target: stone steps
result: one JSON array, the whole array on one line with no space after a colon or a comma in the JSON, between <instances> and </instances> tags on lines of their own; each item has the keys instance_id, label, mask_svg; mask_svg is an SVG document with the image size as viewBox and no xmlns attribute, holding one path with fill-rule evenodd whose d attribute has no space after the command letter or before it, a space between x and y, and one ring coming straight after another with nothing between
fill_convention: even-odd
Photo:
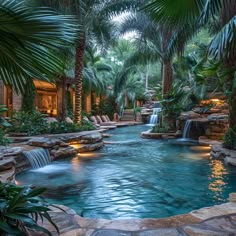
<instances>
[{"instance_id":1,"label":"stone steps","mask_svg":"<svg viewBox=\"0 0 236 236\"><path fill-rule=\"evenodd\" d=\"M126 109L125 111L124 109L123 116L119 119L122 121L133 121L134 119L134 113L133 109Z\"/></svg>"}]
</instances>

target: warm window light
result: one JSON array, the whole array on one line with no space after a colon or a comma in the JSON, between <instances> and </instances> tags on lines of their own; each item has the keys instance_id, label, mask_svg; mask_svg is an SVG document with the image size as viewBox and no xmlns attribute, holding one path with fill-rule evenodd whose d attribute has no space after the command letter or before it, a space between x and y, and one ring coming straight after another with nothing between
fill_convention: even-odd
<instances>
[{"instance_id":1,"label":"warm window light","mask_svg":"<svg viewBox=\"0 0 236 236\"><path fill-rule=\"evenodd\" d=\"M212 102L215 102L217 103L221 100L217 99L211 99Z\"/></svg>"}]
</instances>

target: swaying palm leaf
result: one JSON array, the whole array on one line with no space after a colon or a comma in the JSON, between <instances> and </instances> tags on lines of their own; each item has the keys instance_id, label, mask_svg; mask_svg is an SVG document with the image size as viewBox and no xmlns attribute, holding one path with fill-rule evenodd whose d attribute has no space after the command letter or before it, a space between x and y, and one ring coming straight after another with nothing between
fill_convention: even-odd
<instances>
[{"instance_id":1,"label":"swaying palm leaf","mask_svg":"<svg viewBox=\"0 0 236 236\"><path fill-rule=\"evenodd\" d=\"M236 16L234 16L221 30L213 39L209 46L208 53L209 51L209 55L214 57L215 58L224 58L222 57L230 58L232 54L236 53L235 52L236 46Z\"/></svg>"},{"instance_id":2,"label":"swaying palm leaf","mask_svg":"<svg viewBox=\"0 0 236 236\"><path fill-rule=\"evenodd\" d=\"M58 15L53 11L47 8L33 8L25 6L22 1L18 2L11 0L10 1L4 0L0 2L0 32L1 36L0 41L0 79L7 85L12 85L13 89L18 92L23 92L26 86L32 85L32 78L42 79L48 81L56 76L62 69L62 64L60 58L53 52L73 42L77 34L77 23L73 17L69 16L64 16Z\"/></svg>"},{"instance_id":3,"label":"swaying palm leaf","mask_svg":"<svg viewBox=\"0 0 236 236\"><path fill-rule=\"evenodd\" d=\"M149 13L153 18L161 24L165 25L165 27L178 27L182 25L183 23L186 24L187 22L191 23L196 21L200 14L203 6L204 0L178 0L172 1L174 0L153 0L152 2L148 4L144 7L145 11Z\"/></svg>"}]
</instances>

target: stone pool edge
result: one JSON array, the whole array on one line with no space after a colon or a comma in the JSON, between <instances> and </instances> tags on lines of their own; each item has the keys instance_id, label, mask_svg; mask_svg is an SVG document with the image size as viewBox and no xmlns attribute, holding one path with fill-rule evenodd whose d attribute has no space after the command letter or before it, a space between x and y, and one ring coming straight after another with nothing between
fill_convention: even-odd
<instances>
[{"instance_id":1,"label":"stone pool edge","mask_svg":"<svg viewBox=\"0 0 236 236\"><path fill-rule=\"evenodd\" d=\"M121 219L114 220L100 219L84 218L76 214L75 211L65 206L61 205L59 206L65 211L62 211L57 208L52 208L51 217L58 226L60 230L60 236L97 236L120 235L128 236L135 232L135 235L151 235L166 235L170 236L175 235L219 235L228 235L227 227L230 222L235 226L236 220L236 193L230 194L230 201L222 204L209 207L202 208L198 210L195 210L187 214L172 216L173 217L153 219L155 218L135 219ZM53 235L58 235L56 231L48 222L44 222L42 225L51 231ZM212 228L212 223L217 222L217 220L224 223L216 225ZM234 223L228 220L230 216L234 218ZM221 234L214 234L214 232L220 231ZM221 228L216 230L215 226ZM213 234L209 234L210 230ZM180 234L176 234L176 232L180 232ZM210 219L211 222L207 224Z\"/></svg>"}]
</instances>

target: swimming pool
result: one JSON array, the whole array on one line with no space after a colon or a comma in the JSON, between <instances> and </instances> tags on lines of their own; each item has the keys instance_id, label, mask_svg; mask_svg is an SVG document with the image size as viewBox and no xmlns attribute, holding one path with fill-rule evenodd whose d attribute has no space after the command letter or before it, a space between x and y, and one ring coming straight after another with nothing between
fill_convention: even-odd
<instances>
[{"instance_id":1,"label":"swimming pool","mask_svg":"<svg viewBox=\"0 0 236 236\"><path fill-rule=\"evenodd\" d=\"M199 208L209 206L226 202L230 192L236 192L236 168L226 165L219 160L210 159L209 148L205 147L174 145L167 141L157 140L148 140L140 138L140 132L147 130L147 126L131 126L117 129L109 132L112 136L104 141L107 143L103 149L95 153L82 154L75 157L54 162L46 167L34 170L30 170L20 173L16 178L20 184L32 184L36 186L43 186L49 188L45 196L50 202L61 204L71 207L84 217L113 219L118 218L157 218L173 216L173 215L186 213Z\"/></svg>"}]
</instances>

